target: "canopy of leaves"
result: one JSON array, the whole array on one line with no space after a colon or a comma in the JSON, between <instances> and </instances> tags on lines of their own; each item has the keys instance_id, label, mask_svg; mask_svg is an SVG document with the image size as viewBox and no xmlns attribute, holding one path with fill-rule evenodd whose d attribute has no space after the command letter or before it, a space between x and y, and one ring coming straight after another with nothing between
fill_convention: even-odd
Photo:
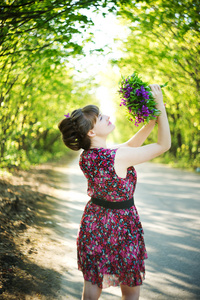
<instances>
[{"instance_id":1,"label":"canopy of leaves","mask_svg":"<svg viewBox=\"0 0 200 300\"><path fill-rule=\"evenodd\" d=\"M69 57L82 54L84 43L89 42L92 37L89 30L93 23L89 17L84 14L84 10L89 10L93 13L98 10L115 11L117 0L102 0L92 1L82 0L78 1L74 0L65 1L61 0L2 0L0 4L0 68L1 72L0 83L0 102L1 118L0 123L1 143L0 148L1 166L29 165L29 162L34 163L60 155L62 151L57 124L64 114L70 111L76 106L83 106L91 100L91 95L87 93L91 86L87 81L83 84L75 81L70 70L65 63ZM87 40L84 40L83 33L87 30Z\"/></svg>"},{"instance_id":2,"label":"canopy of leaves","mask_svg":"<svg viewBox=\"0 0 200 300\"><path fill-rule=\"evenodd\" d=\"M161 84L168 82L169 87L165 93L172 137L172 147L170 153L172 160L182 166L197 167L200 163L200 141L198 137L200 128L199 116L200 62L200 4L198 0L193 1L189 0L171 1L160 0L150 1L130 1L128 5L122 7L119 14L127 19L125 25L130 27L130 33L126 41L121 45L125 51L124 58L117 62L122 72L126 76L137 70L144 80L150 83L157 83Z\"/></svg>"}]
</instances>

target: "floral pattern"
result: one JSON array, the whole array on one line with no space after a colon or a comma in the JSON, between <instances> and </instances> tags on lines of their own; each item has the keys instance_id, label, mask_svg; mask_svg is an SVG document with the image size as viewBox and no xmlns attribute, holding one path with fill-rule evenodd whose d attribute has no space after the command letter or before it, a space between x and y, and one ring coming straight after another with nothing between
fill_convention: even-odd
<instances>
[{"instance_id":1,"label":"floral pattern","mask_svg":"<svg viewBox=\"0 0 200 300\"><path fill-rule=\"evenodd\" d=\"M137 210L135 206L127 209L114 209L104 208L94 204L89 200L85 208L80 225L77 241L78 267L83 273L84 279L98 285L101 288L106 288L110 286L116 286L120 284L131 286L141 285L145 274L145 268L144 261L147 257L143 236L143 231ZM130 199L134 193L137 177L134 167L128 168L126 178L120 178L116 173L114 167L115 156L117 149L92 148L87 151L83 151L80 157L80 166L88 181L88 195L101 198L108 201L124 201Z\"/></svg>"}]
</instances>

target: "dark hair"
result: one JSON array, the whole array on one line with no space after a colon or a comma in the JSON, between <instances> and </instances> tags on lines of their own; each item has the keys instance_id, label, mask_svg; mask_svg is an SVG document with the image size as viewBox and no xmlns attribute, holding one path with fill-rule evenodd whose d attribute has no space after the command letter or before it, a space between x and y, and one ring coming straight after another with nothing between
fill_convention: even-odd
<instances>
[{"instance_id":1,"label":"dark hair","mask_svg":"<svg viewBox=\"0 0 200 300\"><path fill-rule=\"evenodd\" d=\"M73 111L71 114L71 116L67 117L61 121L58 125L58 127L62 134L62 139L65 145L69 148L76 151L82 148L82 149L87 150L89 149L91 145L91 141L89 136L87 135L89 131L93 128L97 118L99 114L99 109L97 106L93 105L88 105L86 106Z\"/></svg>"}]
</instances>

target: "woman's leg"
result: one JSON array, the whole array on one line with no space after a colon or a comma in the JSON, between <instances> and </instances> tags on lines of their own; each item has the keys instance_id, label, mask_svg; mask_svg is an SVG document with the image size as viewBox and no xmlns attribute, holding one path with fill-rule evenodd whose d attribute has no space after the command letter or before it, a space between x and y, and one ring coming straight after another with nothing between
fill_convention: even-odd
<instances>
[{"instance_id":1,"label":"woman's leg","mask_svg":"<svg viewBox=\"0 0 200 300\"><path fill-rule=\"evenodd\" d=\"M91 282L84 280L84 285L83 289L82 300L98 300L101 294L102 289L98 287L98 285L97 284L93 285Z\"/></svg>"},{"instance_id":2,"label":"woman's leg","mask_svg":"<svg viewBox=\"0 0 200 300\"><path fill-rule=\"evenodd\" d=\"M120 288L121 286L122 296L122 300L137 300L139 299L140 291L140 286L130 287L126 285L121 285Z\"/></svg>"}]
</instances>

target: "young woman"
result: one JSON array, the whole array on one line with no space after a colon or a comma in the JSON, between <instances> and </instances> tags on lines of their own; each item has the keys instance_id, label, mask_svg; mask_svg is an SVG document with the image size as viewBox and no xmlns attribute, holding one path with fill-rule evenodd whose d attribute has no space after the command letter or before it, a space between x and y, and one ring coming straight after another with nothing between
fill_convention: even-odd
<instances>
[{"instance_id":1,"label":"young woman","mask_svg":"<svg viewBox=\"0 0 200 300\"><path fill-rule=\"evenodd\" d=\"M134 204L133 196L137 179L136 172L133 166L150 160L168 150L171 143L169 126L166 113L161 89L159 85L155 84L150 86L158 108L162 114L157 118L158 128L158 135L157 142L143 146L142 145L154 127L156 121L151 121L141 129L129 140L125 143L112 148L107 148L106 143L107 136L113 131L115 127L110 121L108 116L101 114L96 106L90 105L74 111L59 123L59 128L62 133L62 137L66 146L73 150L84 149L80 157L80 166L88 181L88 194L91 198L87 204L84 211L81 222L77 240L78 268L83 272L84 284L82 300L95 300L99 299L102 289L107 287L120 285L122 293L122 300L132 300L139 299L140 287L144 278L145 272L145 268L144 261L147 257L143 236L143 231L137 210Z\"/></svg>"}]
</instances>

